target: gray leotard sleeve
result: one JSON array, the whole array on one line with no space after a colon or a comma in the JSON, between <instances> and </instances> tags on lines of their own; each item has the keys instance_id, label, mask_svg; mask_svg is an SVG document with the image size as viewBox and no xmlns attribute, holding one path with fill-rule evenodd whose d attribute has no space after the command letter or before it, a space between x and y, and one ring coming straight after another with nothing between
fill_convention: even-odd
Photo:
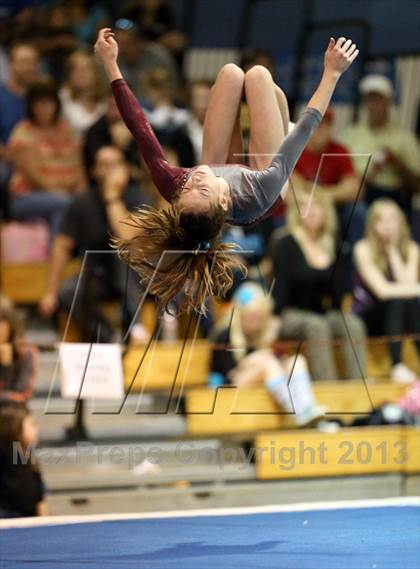
<instances>
[{"instance_id":1,"label":"gray leotard sleeve","mask_svg":"<svg viewBox=\"0 0 420 569\"><path fill-rule=\"evenodd\" d=\"M272 208L280 196L284 198L281 191L293 170L311 135L322 120L322 115L317 109L307 107L291 132L287 135L268 168L260 171L242 169L241 190L233 193L233 223L244 224L251 224L263 216L266 212Z\"/></svg>"}]
</instances>

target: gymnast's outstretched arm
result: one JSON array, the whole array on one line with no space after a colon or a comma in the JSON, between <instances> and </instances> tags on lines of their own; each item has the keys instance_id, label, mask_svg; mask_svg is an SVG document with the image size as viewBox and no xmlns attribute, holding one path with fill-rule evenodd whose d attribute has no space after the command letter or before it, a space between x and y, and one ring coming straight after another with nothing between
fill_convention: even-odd
<instances>
[{"instance_id":1,"label":"gymnast's outstretched arm","mask_svg":"<svg viewBox=\"0 0 420 569\"><path fill-rule=\"evenodd\" d=\"M341 37L336 41L331 38L325 54L323 75L319 85L309 102L306 109L292 131L285 138L269 167L261 171L252 171L253 183L256 187L256 193L259 197L260 211L254 212L254 219L266 214L276 202L280 194L282 198L286 197L280 192L286 182L293 170L311 135L320 122L329 104L336 85L341 75L351 64L359 53L352 41Z\"/></svg>"},{"instance_id":2,"label":"gymnast's outstretched arm","mask_svg":"<svg viewBox=\"0 0 420 569\"><path fill-rule=\"evenodd\" d=\"M170 203L174 197L176 190L187 170L183 168L173 167L169 164L148 120L141 106L123 78L117 63L118 51L118 45L110 28L100 30L94 51L100 56L109 79L118 108L124 121L134 137L152 176L154 183L161 194Z\"/></svg>"}]
</instances>

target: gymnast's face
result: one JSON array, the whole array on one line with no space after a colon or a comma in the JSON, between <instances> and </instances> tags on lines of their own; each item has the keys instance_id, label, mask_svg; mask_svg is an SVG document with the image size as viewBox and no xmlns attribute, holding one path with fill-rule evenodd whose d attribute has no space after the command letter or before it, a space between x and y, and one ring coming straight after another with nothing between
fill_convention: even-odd
<instances>
[{"instance_id":1,"label":"gymnast's face","mask_svg":"<svg viewBox=\"0 0 420 569\"><path fill-rule=\"evenodd\" d=\"M215 175L211 168L205 165L201 165L193 170L191 175L185 185L178 199L178 204L184 211L205 212L209 210L212 204L218 204L227 210L227 199L220 179Z\"/></svg>"}]
</instances>

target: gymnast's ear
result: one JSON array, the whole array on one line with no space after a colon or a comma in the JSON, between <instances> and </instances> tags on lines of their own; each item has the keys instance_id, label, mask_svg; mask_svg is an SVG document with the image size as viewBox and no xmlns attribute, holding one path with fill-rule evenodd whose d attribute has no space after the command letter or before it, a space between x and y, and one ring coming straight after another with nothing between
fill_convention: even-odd
<instances>
[{"instance_id":1,"label":"gymnast's ear","mask_svg":"<svg viewBox=\"0 0 420 569\"><path fill-rule=\"evenodd\" d=\"M221 178L218 179L219 183L219 187L220 189L218 197L218 202L224 211L228 211L230 202L229 193L229 187L226 181ZM226 183L226 188L225 186Z\"/></svg>"}]
</instances>

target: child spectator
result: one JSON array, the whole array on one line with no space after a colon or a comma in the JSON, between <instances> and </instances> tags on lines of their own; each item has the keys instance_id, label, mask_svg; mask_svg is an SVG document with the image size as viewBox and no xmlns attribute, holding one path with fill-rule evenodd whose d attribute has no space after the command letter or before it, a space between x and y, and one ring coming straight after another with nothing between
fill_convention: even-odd
<instances>
[{"instance_id":1,"label":"child spectator","mask_svg":"<svg viewBox=\"0 0 420 569\"><path fill-rule=\"evenodd\" d=\"M276 314L282 317L281 336L285 338L308 342L308 361L313 379L335 380L338 376L333 353L332 338L340 337L347 378L359 378L364 376L366 343L363 321L354 315L345 315L340 311L342 298L341 269L337 254L336 231L336 214L330 199L324 194L315 192L312 196L292 194L287 210L287 226L288 234L273 238L272 251L273 273L274 280L273 293ZM297 195L297 203L292 202Z\"/></svg>"},{"instance_id":2,"label":"child spectator","mask_svg":"<svg viewBox=\"0 0 420 569\"><path fill-rule=\"evenodd\" d=\"M38 367L38 352L34 346L30 346L24 342L23 333L23 327L16 311L11 302L4 296L0 294L0 401L7 400L12 400L20 402L26 402L31 397L34 385Z\"/></svg>"},{"instance_id":3,"label":"child spectator","mask_svg":"<svg viewBox=\"0 0 420 569\"><path fill-rule=\"evenodd\" d=\"M209 386L214 387L229 384L244 387L263 385L285 411L295 415L294 419L297 425L304 425L319 419L325 412L325 408L316 405L304 356L284 356L278 359L273 350L273 343L277 340L280 324L279 319L272 315L273 303L271 297L267 296L258 284L246 281L236 291L233 298L233 316L231 312L215 326L212 337L215 343L210 365Z\"/></svg>"},{"instance_id":4,"label":"child spectator","mask_svg":"<svg viewBox=\"0 0 420 569\"><path fill-rule=\"evenodd\" d=\"M361 316L366 323L370 336L382 335L399 337L388 341L392 363L391 377L395 382L410 383L416 379L416 374L403 363L401 357L401 335L408 333L420 334L420 309L419 298L420 294L419 273L419 246L411 238L408 224L400 208L392 200L384 198L375 202L369 209L365 238L355 245L354 256L358 276L354 294L353 312ZM416 337L417 353L420 354L420 340Z\"/></svg>"},{"instance_id":5,"label":"child spectator","mask_svg":"<svg viewBox=\"0 0 420 569\"><path fill-rule=\"evenodd\" d=\"M52 234L56 231L63 209L69 202L72 194L80 192L84 188L85 183L78 140L66 122L61 119L60 102L55 86L48 82L39 82L30 87L27 97L27 119L18 123L11 135L9 143L10 155L14 164L14 170L10 182L11 201L10 210L12 217L23 220L34 218L44 219L49 223Z\"/></svg>"},{"instance_id":6,"label":"child spectator","mask_svg":"<svg viewBox=\"0 0 420 569\"><path fill-rule=\"evenodd\" d=\"M24 405L15 403L2 403L0 407L0 518L12 518L48 515L47 507L45 499L45 490L40 472L34 454L34 448L38 441L38 429L33 417Z\"/></svg>"}]
</instances>

